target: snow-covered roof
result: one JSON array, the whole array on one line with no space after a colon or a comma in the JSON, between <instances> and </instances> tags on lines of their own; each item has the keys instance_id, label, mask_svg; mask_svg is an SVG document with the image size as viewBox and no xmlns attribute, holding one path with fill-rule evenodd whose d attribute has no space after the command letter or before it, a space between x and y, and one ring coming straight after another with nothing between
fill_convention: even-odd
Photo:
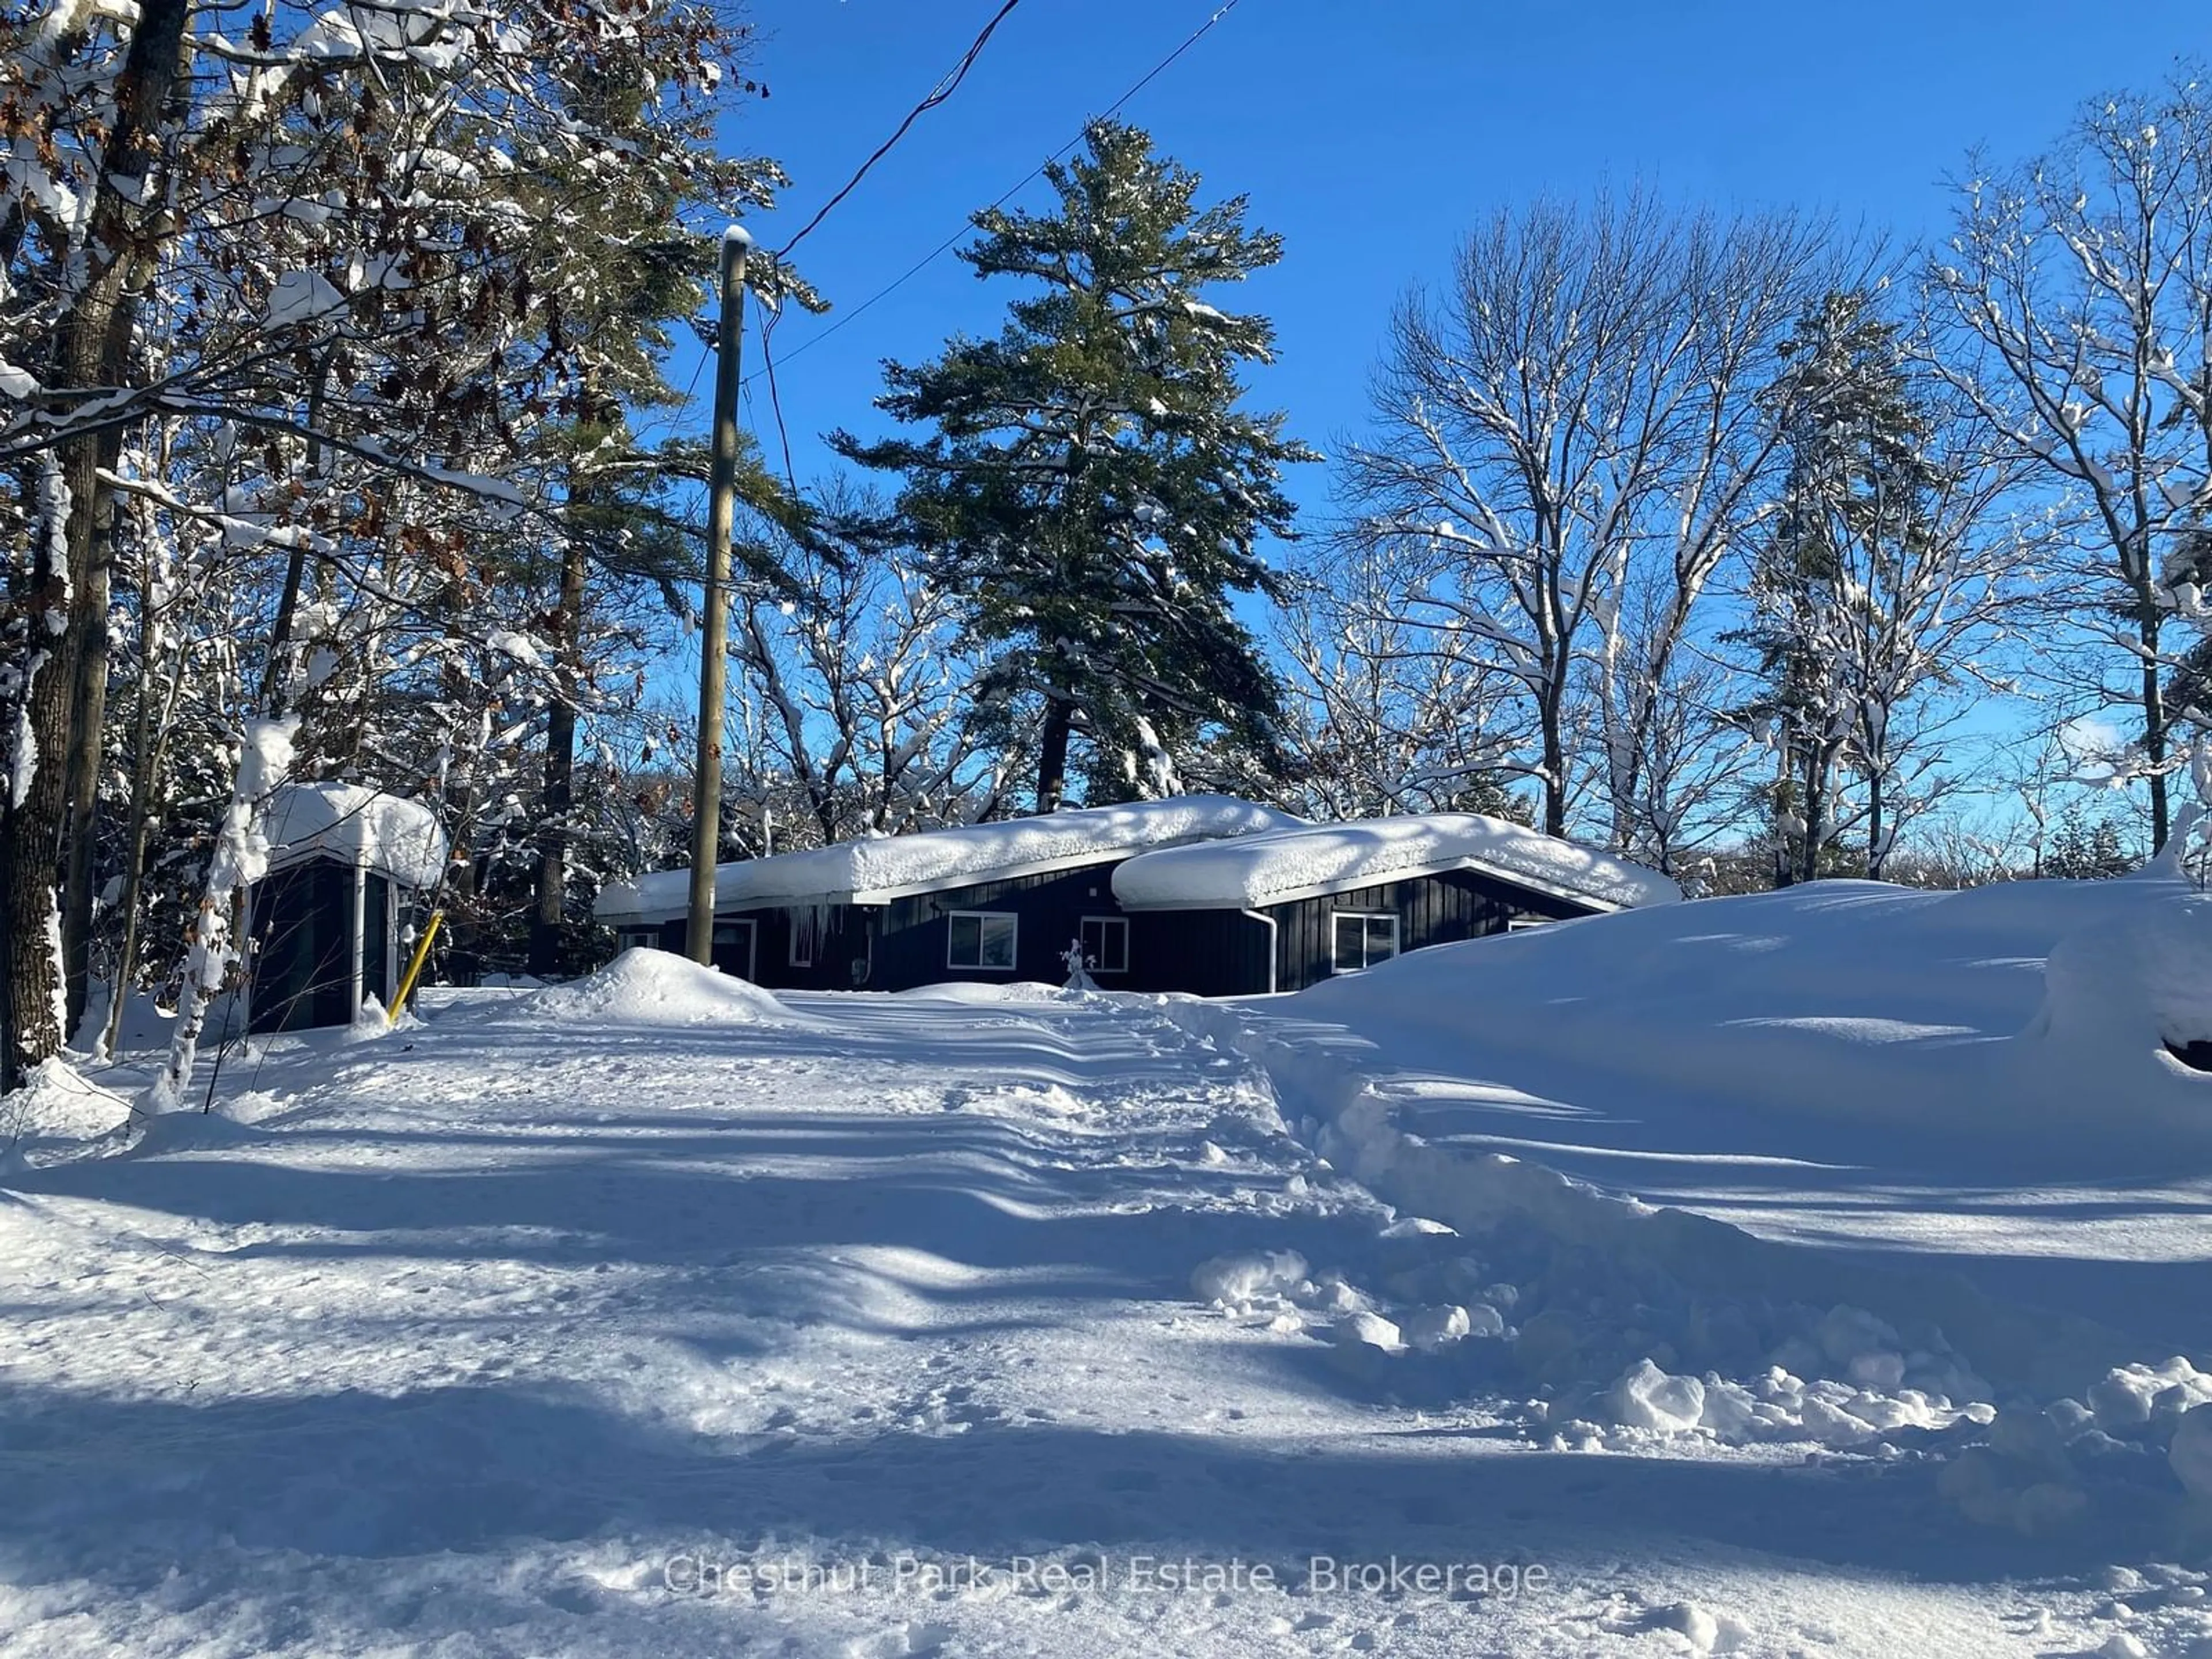
<instances>
[{"instance_id":1,"label":"snow-covered roof","mask_svg":"<svg viewBox=\"0 0 2212 1659\"><path fill-rule=\"evenodd\" d=\"M1288 828L1214 844L1165 849L1142 854L1115 870L1112 888L1120 904L1130 909L1245 908L1280 903L1453 870L1468 870L1598 909L1614 910L1676 901L1683 895L1665 875L1611 854L1504 820L1476 814L1432 814Z\"/></svg>"},{"instance_id":2,"label":"snow-covered roof","mask_svg":"<svg viewBox=\"0 0 2212 1659\"><path fill-rule=\"evenodd\" d=\"M1274 809L1227 796L1200 794L1110 806L1064 810L1052 814L847 842L817 849L720 865L716 871L715 901L718 910L804 903L880 903L917 893L1101 862L1148 849L1297 827L1304 821ZM656 872L602 890L594 909L599 921L612 923L672 920L687 910L689 871L681 869Z\"/></svg>"},{"instance_id":3,"label":"snow-covered roof","mask_svg":"<svg viewBox=\"0 0 2212 1659\"><path fill-rule=\"evenodd\" d=\"M380 872L408 887L427 889L437 886L447 858L447 841L434 813L422 804L358 785L325 782L283 785L271 794L264 826L272 868L323 856Z\"/></svg>"}]
</instances>

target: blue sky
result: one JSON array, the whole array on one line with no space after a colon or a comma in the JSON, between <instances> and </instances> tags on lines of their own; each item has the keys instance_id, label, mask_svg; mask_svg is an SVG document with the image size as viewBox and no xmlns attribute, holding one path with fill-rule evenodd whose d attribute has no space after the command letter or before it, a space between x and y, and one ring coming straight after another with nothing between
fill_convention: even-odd
<instances>
[{"instance_id":1,"label":"blue sky","mask_svg":"<svg viewBox=\"0 0 2212 1659\"><path fill-rule=\"evenodd\" d=\"M1935 0L1916 4L1474 3L1452 0L1243 0L1123 112L1205 179L1208 195L1249 194L1253 220L1286 238L1286 258L1233 301L1276 320L1279 362L1255 374L1255 401L1288 410L1294 431L1322 447L1363 421L1365 380L1391 301L1411 283L1442 274L1458 234L1503 204L1641 180L1682 203L1822 207L1911 239L1941 229L1948 214L1944 184L1979 143L2000 158L2033 154L2092 93L2156 81L2182 55L2212 51L2212 16L2199 0L2132 0L2124 15L2050 0ZM942 240L1122 93L1212 13L1218 0L1023 0L949 104L931 112L802 246L803 270L841 309L819 320L794 313L775 334L782 409L801 483L830 465L817 434L839 423L870 430L883 357L926 358L951 331L994 331L1007 296L948 253L819 347L799 348ZM771 89L728 125L731 143L779 159L794 179L782 208L753 227L770 247L787 240L955 61L1000 0L755 0L759 74ZM776 453L764 381L753 380L744 419ZM1291 482L1304 505L1327 506L1327 470L1315 465ZM1037 206L1049 193L1040 179L1015 199Z\"/></svg>"}]
</instances>

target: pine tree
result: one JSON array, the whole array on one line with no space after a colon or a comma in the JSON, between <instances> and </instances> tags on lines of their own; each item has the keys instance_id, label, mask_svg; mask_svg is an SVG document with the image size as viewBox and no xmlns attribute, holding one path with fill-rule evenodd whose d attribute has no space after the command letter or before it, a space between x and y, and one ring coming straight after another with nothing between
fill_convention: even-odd
<instances>
[{"instance_id":1,"label":"pine tree","mask_svg":"<svg viewBox=\"0 0 2212 1659\"><path fill-rule=\"evenodd\" d=\"M1784 362L1767 397L1783 426L1789 465L1773 530L1755 554L1752 575L1753 623L1727 637L1752 647L1765 688L1739 717L1773 731L1778 763L1771 790L1778 883L1832 873L1838 765L1852 760L1869 784L1869 872L1878 869L1887 842L1881 791L1887 770L1885 720L1895 700L1896 652L1914 647L1897 629L1935 531L1927 506L1939 477L1927 451L1930 423L1909 384L1896 325L1873 314L1867 294L1837 291L1808 309L1794 335L1778 349Z\"/></svg>"},{"instance_id":2,"label":"pine tree","mask_svg":"<svg viewBox=\"0 0 2212 1659\"><path fill-rule=\"evenodd\" d=\"M2140 859L2128 848L2120 822L2110 815L2091 818L2078 802L2063 811L2049 843L2040 854L2035 873L2040 877L2071 879L2107 878L2128 874L2136 867Z\"/></svg>"},{"instance_id":3,"label":"pine tree","mask_svg":"<svg viewBox=\"0 0 2212 1659\"><path fill-rule=\"evenodd\" d=\"M1212 284L1241 280L1279 258L1280 239L1245 228L1243 198L1199 209L1197 176L1155 153L1142 131L1104 121L1089 130L1087 154L1045 170L1059 203L1049 215L988 210L974 216L981 239L961 255L982 276L1028 277L1045 291L1012 304L1010 321L996 340L953 339L939 359L919 367L890 364L881 407L904 422L934 425L929 437L865 443L841 431L830 441L851 460L903 475L897 524L938 580L968 596L967 636L990 656L993 693L1043 702L1036 806L1050 811L1066 793L1071 738L1088 741L1091 799L1167 786L1175 763L1226 738L1264 757L1276 750L1279 689L1255 640L1233 613L1231 594L1279 591L1256 545L1263 534L1291 535L1292 507L1279 485L1283 465L1317 457L1283 434L1281 416L1240 410L1242 364L1269 362L1272 329L1264 318L1225 314L1200 297Z\"/></svg>"}]
</instances>

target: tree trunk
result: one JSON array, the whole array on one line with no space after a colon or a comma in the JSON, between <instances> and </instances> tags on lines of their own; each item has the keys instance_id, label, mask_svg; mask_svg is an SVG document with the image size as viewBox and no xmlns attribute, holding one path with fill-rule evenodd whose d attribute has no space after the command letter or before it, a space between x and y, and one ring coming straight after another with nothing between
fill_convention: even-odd
<instances>
[{"instance_id":1,"label":"tree trunk","mask_svg":"<svg viewBox=\"0 0 2212 1659\"><path fill-rule=\"evenodd\" d=\"M284 581L272 623L258 696L260 706L270 719L287 714L295 681L293 665L297 615L306 574L307 546L304 539L295 539L289 554ZM319 359L310 392L307 414L308 430L305 460L307 473L313 484L319 486L322 480L323 443L321 435L328 380L333 351L326 349Z\"/></svg>"},{"instance_id":2,"label":"tree trunk","mask_svg":"<svg viewBox=\"0 0 2212 1659\"><path fill-rule=\"evenodd\" d=\"M538 870L528 959L529 972L544 977L562 971L566 916L567 852L574 797L573 777L577 692L581 673L581 614L586 574L585 550L580 538L571 537L565 546L554 643L562 677L548 718Z\"/></svg>"},{"instance_id":3,"label":"tree trunk","mask_svg":"<svg viewBox=\"0 0 2212 1659\"><path fill-rule=\"evenodd\" d=\"M1547 687L1539 702L1540 740L1544 773L1544 830L1548 836L1564 838L1566 830L1567 780L1565 754L1561 726L1564 685L1557 682Z\"/></svg>"},{"instance_id":4,"label":"tree trunk","mask_svg":"<svg viewBox=\"0 0 2212 1659\"><path fill-rule=\"evenodd\" d=\"M1827 839L1825 830L1833 783L1837 745L1833 738L1825 738L1808 745L1803 822L1802 858L1798 878L1804 882L1816 881L1820 876L1820 856Z\"/></svg>"},{"instance_id":5,"label":"tree trunk","mask_svg":"<svg viewBox=\"0 0 2212 1659\"><path fill-rule=\"evenodd\" d=\"M239 930L245 892L265 866L266 851L255 830L264 804L289 769L295 720L268 720L256 718L246 722L230 802L217 835L198 911L189 933L184 981L170 1048L161 1069L146 1091L146 1109L156 1115L180 1110L192 1079L198 1045L212 1002L229 981L243 945Z\"/></svg>"},{"instance_id":6,"label":"tree trunk","mask_svg":"<svg viewBox=\"0 0 2212 1659\"><path fill-rule=\"evenodd\" d=\"M62 635L27 691L27 723L35 770L7 817L8 878L0 897L0 981L9 1001L9 1041L0 1046L0 1083L15 1084L24 1068L58 1052L65 1038L59 875L70 812L74 727L85 698L87 669L105 675L104 651L88 665L94 529L103 497L97 474L118 441L96 433L69 437L57 446L59 482L66 487L66 573L42 569L33 581L64 605ZM137 285L148 278L154 257L152 216L165 210L161 191L148 189L161 124L191 90L179 71L191 0L144 0L113 92L115 112L93 204L79 289L54 328L45 384L99 394L128 380ZM82 737L96 771L99 735L96 729Z\"/></svg>"},{"instance_id":7,"label":"tree trunk","mask_svg":"<svg viewBox=\"0 0 2212 1659\"><path fill-rule=\"evenodd\" d=\"M1869 768L1869 849L1867 870L1869 879L1880 880L1887 851L1883 844L1883 798L1881 769L1878 764Z\"/></svg>"},{"instance_id":8,"label":"tree trunk","mask_svg":"<svg viewBox=\"0 0 2212 1659\"><path fill-rule=\"evenodd\" d=\"M110 658L108 617L113 559L113 540L107 493L101 489L95 496L96 520L88 555L85 584L74 610L79 636L75 659L76 689L66 778L68 805L61 920L68 1029L73 1032L83 1018L89 1000L90 956L96 893L99 782L103 763ZM100 444L101 465L112 467L119 458L119 443Z\"/></svg>"},{"instance_id":9,"label":"tree trunk","mask_svg":"<svg viewBox=\"0 0 2212 1659\"><path fill-rule=\"evenodd\" d=\"M1797 750L1794 734L1785 726L1779 735L1777 777L1774 786L1772 821L1771 826L1773 841L1774 885L1777 891L1795 884L1797 865L1796 848L1796 837L1788 826L1797 793L1794 765Z\"/></svg>"},{"instance_id":10,"label":"tree trunk","mask_svg":"<svg viewBox=\"0 0 2212 1659\"><path fill-rule=\"evenodd\" d=\"M70 589L66 526L71 507L59 459L47 455L40 466L31 520L35 529L27 581L10 596L6 640L20 687L6 736L12 756L0 793L0 1093L18 1086L31 1066L59 1050L64 1040L59 993L55 876L58 830L64 807L60 766L40 762L59 752L70 702L54 689L68 684L60 658L66 649Z\"/></svg>"},{"instance_id":11,"label":"tree trunk","mask_svg":"<svg viewBox=\"0 0 2212 1659\"><path fill-rule=\"evenodd\" d=\"M1048 691L1048 708L1042 735L1036 811L1041 814L1057 811L1065 794L1066 763L1074 707L1064 691L1056 688Z\"/></svg>"},{"instance_id":12,"label":"tree trunk","mask_svg":"<svg viewBox=\"0 0 2212 1659\"><path fill-rule=\"evenodd\" d=\"M140 673L121 901L122 930L112 973L109 1009L97 1052L111 1060L118 1048L127 991L135 965L141 900L150 827L152 799L167 720L155 721L153 672L159 633L155 617L156 565L150 556L143 560L137 605L141 629ZM183 672L183 655L179 653L177 672Z\"/></svg>"},{"instance_id":13,"label":"tree trunk","mask_svg":"<svg viewBox=\"0 0 2212 1659\"><path fill-rule=\"evenodd\" d=\"M2145 755L2152 769L2149 780L2152 822L2150 844L2154 851L2166 845L2170 827L2168 778L2163 769L2168 749L2168 724L2158 657L2161 619L2154 595L2143 593L2139 611L2139 635L2143 649L2142 678Z\"/></svg>"}]
</instances>

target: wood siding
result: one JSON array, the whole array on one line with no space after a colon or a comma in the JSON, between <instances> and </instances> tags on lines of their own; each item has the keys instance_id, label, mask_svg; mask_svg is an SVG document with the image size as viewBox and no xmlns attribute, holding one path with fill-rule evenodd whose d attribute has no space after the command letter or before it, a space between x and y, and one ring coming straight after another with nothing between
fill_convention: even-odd
<instances>
[{"instance_id":1,"label":"wood siding","mask_svg":"<svg viewBox=\"0 0 2212 1659\"><path fill-rule=\"evenodd\" d=\"M1088 916L1126 916L1130 927L1127 971L1095 975L1103 989L1222 996L1255 994L1269 990L1268 926L1257 916L1233 909L1122 912L1112 896L1111 877L1118 860L1097 865L948 888L875 906L783 907L723 911L718 921L752 920L757 928L753 969L757 983L777 989L899 991L939 982L1065 981L1064 955ZM1262 913L1274 921L1274 989L1295 991L1333 975L1333 916L1339 911L1397 915L1401 951L1504 932L1516 918L1562 919L1590 913L1587 908L1469 872L1455 871L1270 907ZM957 912L1008 913L1018 920L1013 970L952 968L948 962L949 915ZM793 965L790 940L800 927L816 931L811 965ZM680 919L659 925L660 948L684 952L686 926ZM743 963L717 955L724 972L741 973Z\"/></svg>"},{"instance_id":2,"label":"wood siding","mask_svg":"<svg viewBox=\"0 0 2212 1659\"><path fill-rule=\"evenodd\" d=\"M1333 919L1338 912L1396 915L1400 920L1400 952L1504 933L1516 918L1563 919L1591 914L1590 908L1510 885L1470 872L1451 872L1268 907L1277 927L1277 990L1295 991L1334 976Z\"/></svg>"},{"instance_id":3,"label":"wood siding","mask_svg":"<svg viewBox=\"0 0 2212 1659\"><path fill-rule=\"evenodd\" d=\"M871 988L892 990L943 981L1002 983L1022 981L1063 983L1068 975L1064 955L1079 936L1082 917L1121 915L1111 894L1110 876L1116 861L977 884L896 900L876 911ZM949 915L956 911L1010 914L1018 919L1013 971L954 968L948 965ZM1136 945L1133 933L1131 972L1100 975L1098 983L1108 988L1135 988Z\"/></svg>"}]
</instances>

